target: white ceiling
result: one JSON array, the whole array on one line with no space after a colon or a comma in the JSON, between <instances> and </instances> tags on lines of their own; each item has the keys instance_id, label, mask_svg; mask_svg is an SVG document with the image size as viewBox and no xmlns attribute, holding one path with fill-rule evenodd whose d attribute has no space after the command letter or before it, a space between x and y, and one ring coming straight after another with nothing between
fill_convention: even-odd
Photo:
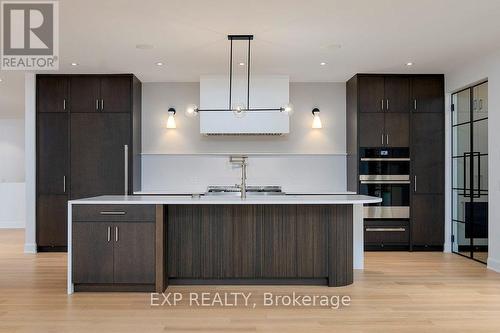
<instances>
[{"instance_id":1,"label":"white ceiling","mask_svg":"<svg viewBox=\"0 0 500 333\"><path fill-rule=\"evenodd\" d=\"M61 73L133 72L143 81L198 81L201 74L227 73L228 69L228 47L227 34L255 34L255 39L252 45L252 72L263 74L288 74L292 81L345 81L357 72L381 72L442 73L468 59L500 48L500 0L494 0L290 0L220 0L216 1L196 0L60 0L60 45ZM147 50L136 49L136 44L152 44L155 48ZM9 80L5 79L0 85L2 95ZM404 66L409 60L416 64L410 68ZM159 61L166 63L161 68L154 64ZM77 62L80 66L72 67L70 62ZM319 62L326 62L327 66L320 66ZM0 71L0 78L6 75Z\"/></svg>"}]
</instances>

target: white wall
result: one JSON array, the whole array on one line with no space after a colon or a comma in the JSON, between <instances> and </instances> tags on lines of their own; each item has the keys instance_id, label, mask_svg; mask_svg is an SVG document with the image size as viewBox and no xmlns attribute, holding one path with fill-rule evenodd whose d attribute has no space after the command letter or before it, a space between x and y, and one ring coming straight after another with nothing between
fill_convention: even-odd
<instances>
[{"instance_id":1,"label":"white wall","mask_svg":"<svg viewBox=\"0 0 500 333\"><path fill-rule=\"evenodd\" d=\"M346 190L345 139L345 83L290 83L290 101L294 106L295 111L290 120L290 134L283 136L202 136L199 131L199 120L186 117L184 111L189 104L199 104L199 83L143 83L142 133L143 167L143 192L183 193L204 192L208 184L232 184L238 181L238 170L231 170L228 160L228 155L242 153L249 154L249 184L271 184L280 185L289 192L311 193L315 191L326 192L342 192ZM165 128L168 107L175 107L177 111L176 119L177 129L169 130ZM320 107L323 129L315 130L311 128L312 120L311 110L315 107Z\"/></svg>"},{"instance_id":2,"label":"white wall","mask_svg":"<svg viewBox=\"0 0 500 333\"><path fill-rule=\"evenodd\" d=\"M489 194L489 237L488 241L489 249L488 267L499 272L500 272L500 206L495 203L500 202L500 166L500 148L498 144L500 141L500 107L500 74L500 52L495 52L481 58L473 59L468 63L462 64L446 74L446 91L450 93L476 82L488 79L489 85L488 91L489 117L488 123L489 127L488 135L489 157L489 161L488 166L490 171L488 180ZM448 138L450 137L449 116L449 101L450 97L448 93L447 99L448 107ZM447 224L451 224L449 218ZM448 192L448 201L450 196ZM448 172L450 168L448 164Z\"/></svg>"}]
</instances>

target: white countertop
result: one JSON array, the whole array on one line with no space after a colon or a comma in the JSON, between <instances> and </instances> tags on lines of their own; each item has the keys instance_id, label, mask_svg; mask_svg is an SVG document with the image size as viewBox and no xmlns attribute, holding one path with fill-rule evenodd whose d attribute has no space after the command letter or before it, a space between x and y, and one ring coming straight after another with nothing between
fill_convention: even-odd
<instances>
[{"instance_id":1,"label":"white countertop","mask_svg":"<svg viewBox=\"0 0 500 333\"><path fill-rule=\"evenodd\" d=\"M139 195L101 196L83 199L73 200L69 201L70 204L356 204L377 203L383 200L380 198L362 195L351 194L315 195L280 195L258 196L250 196L245 199L241 199L240 197L227 195L228 196L203 196L199 198L194 198L190 196L172 196L150 195Z\"/></svg>"}]
</instances>

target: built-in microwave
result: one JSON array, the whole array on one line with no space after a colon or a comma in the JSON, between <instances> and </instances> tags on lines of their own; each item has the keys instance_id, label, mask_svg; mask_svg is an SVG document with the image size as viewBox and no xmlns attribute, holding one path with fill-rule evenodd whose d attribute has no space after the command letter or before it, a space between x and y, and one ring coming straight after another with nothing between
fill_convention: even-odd
<instances>
[{"instance_id":1,"label":"built-in microwave","mask_svg":"<svg viewBox=\"0 0 500 333\"><path fill-rule=\"evenodd\" d=\"M359 193L382 198L382 202L380 203L365 205L364 209L364 217L371 219L408 219L410 216L410 161L408 148L362 148L360 151L360 160Z\"/></svg>"}]
</instances>

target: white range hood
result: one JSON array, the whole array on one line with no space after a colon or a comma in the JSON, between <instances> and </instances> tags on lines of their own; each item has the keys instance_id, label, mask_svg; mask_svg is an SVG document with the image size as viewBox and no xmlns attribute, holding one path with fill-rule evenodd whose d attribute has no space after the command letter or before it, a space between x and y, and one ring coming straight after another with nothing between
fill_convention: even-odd
<instances>
[{"instance_id":1,"label":"white range hood","mask_svg":"<svg viewBox=\"0 0 500 333\"><path fill-rule=\"evenodd\" d=\"M290 130L288 113L276 111L246 111L240 116L232 112L212 111L200 112L200 133L206 135L279 135L288 134ZM255 75L250 78L250 108L257 109L281 108L289 103L289 77L280 75ZM229 77L225 75L208 75L200 77L200 108L210 110L227 109L229 100ZM247 107L246 77L233 76L232 109L239 106Z\"/></svg>"}]
</instances>

